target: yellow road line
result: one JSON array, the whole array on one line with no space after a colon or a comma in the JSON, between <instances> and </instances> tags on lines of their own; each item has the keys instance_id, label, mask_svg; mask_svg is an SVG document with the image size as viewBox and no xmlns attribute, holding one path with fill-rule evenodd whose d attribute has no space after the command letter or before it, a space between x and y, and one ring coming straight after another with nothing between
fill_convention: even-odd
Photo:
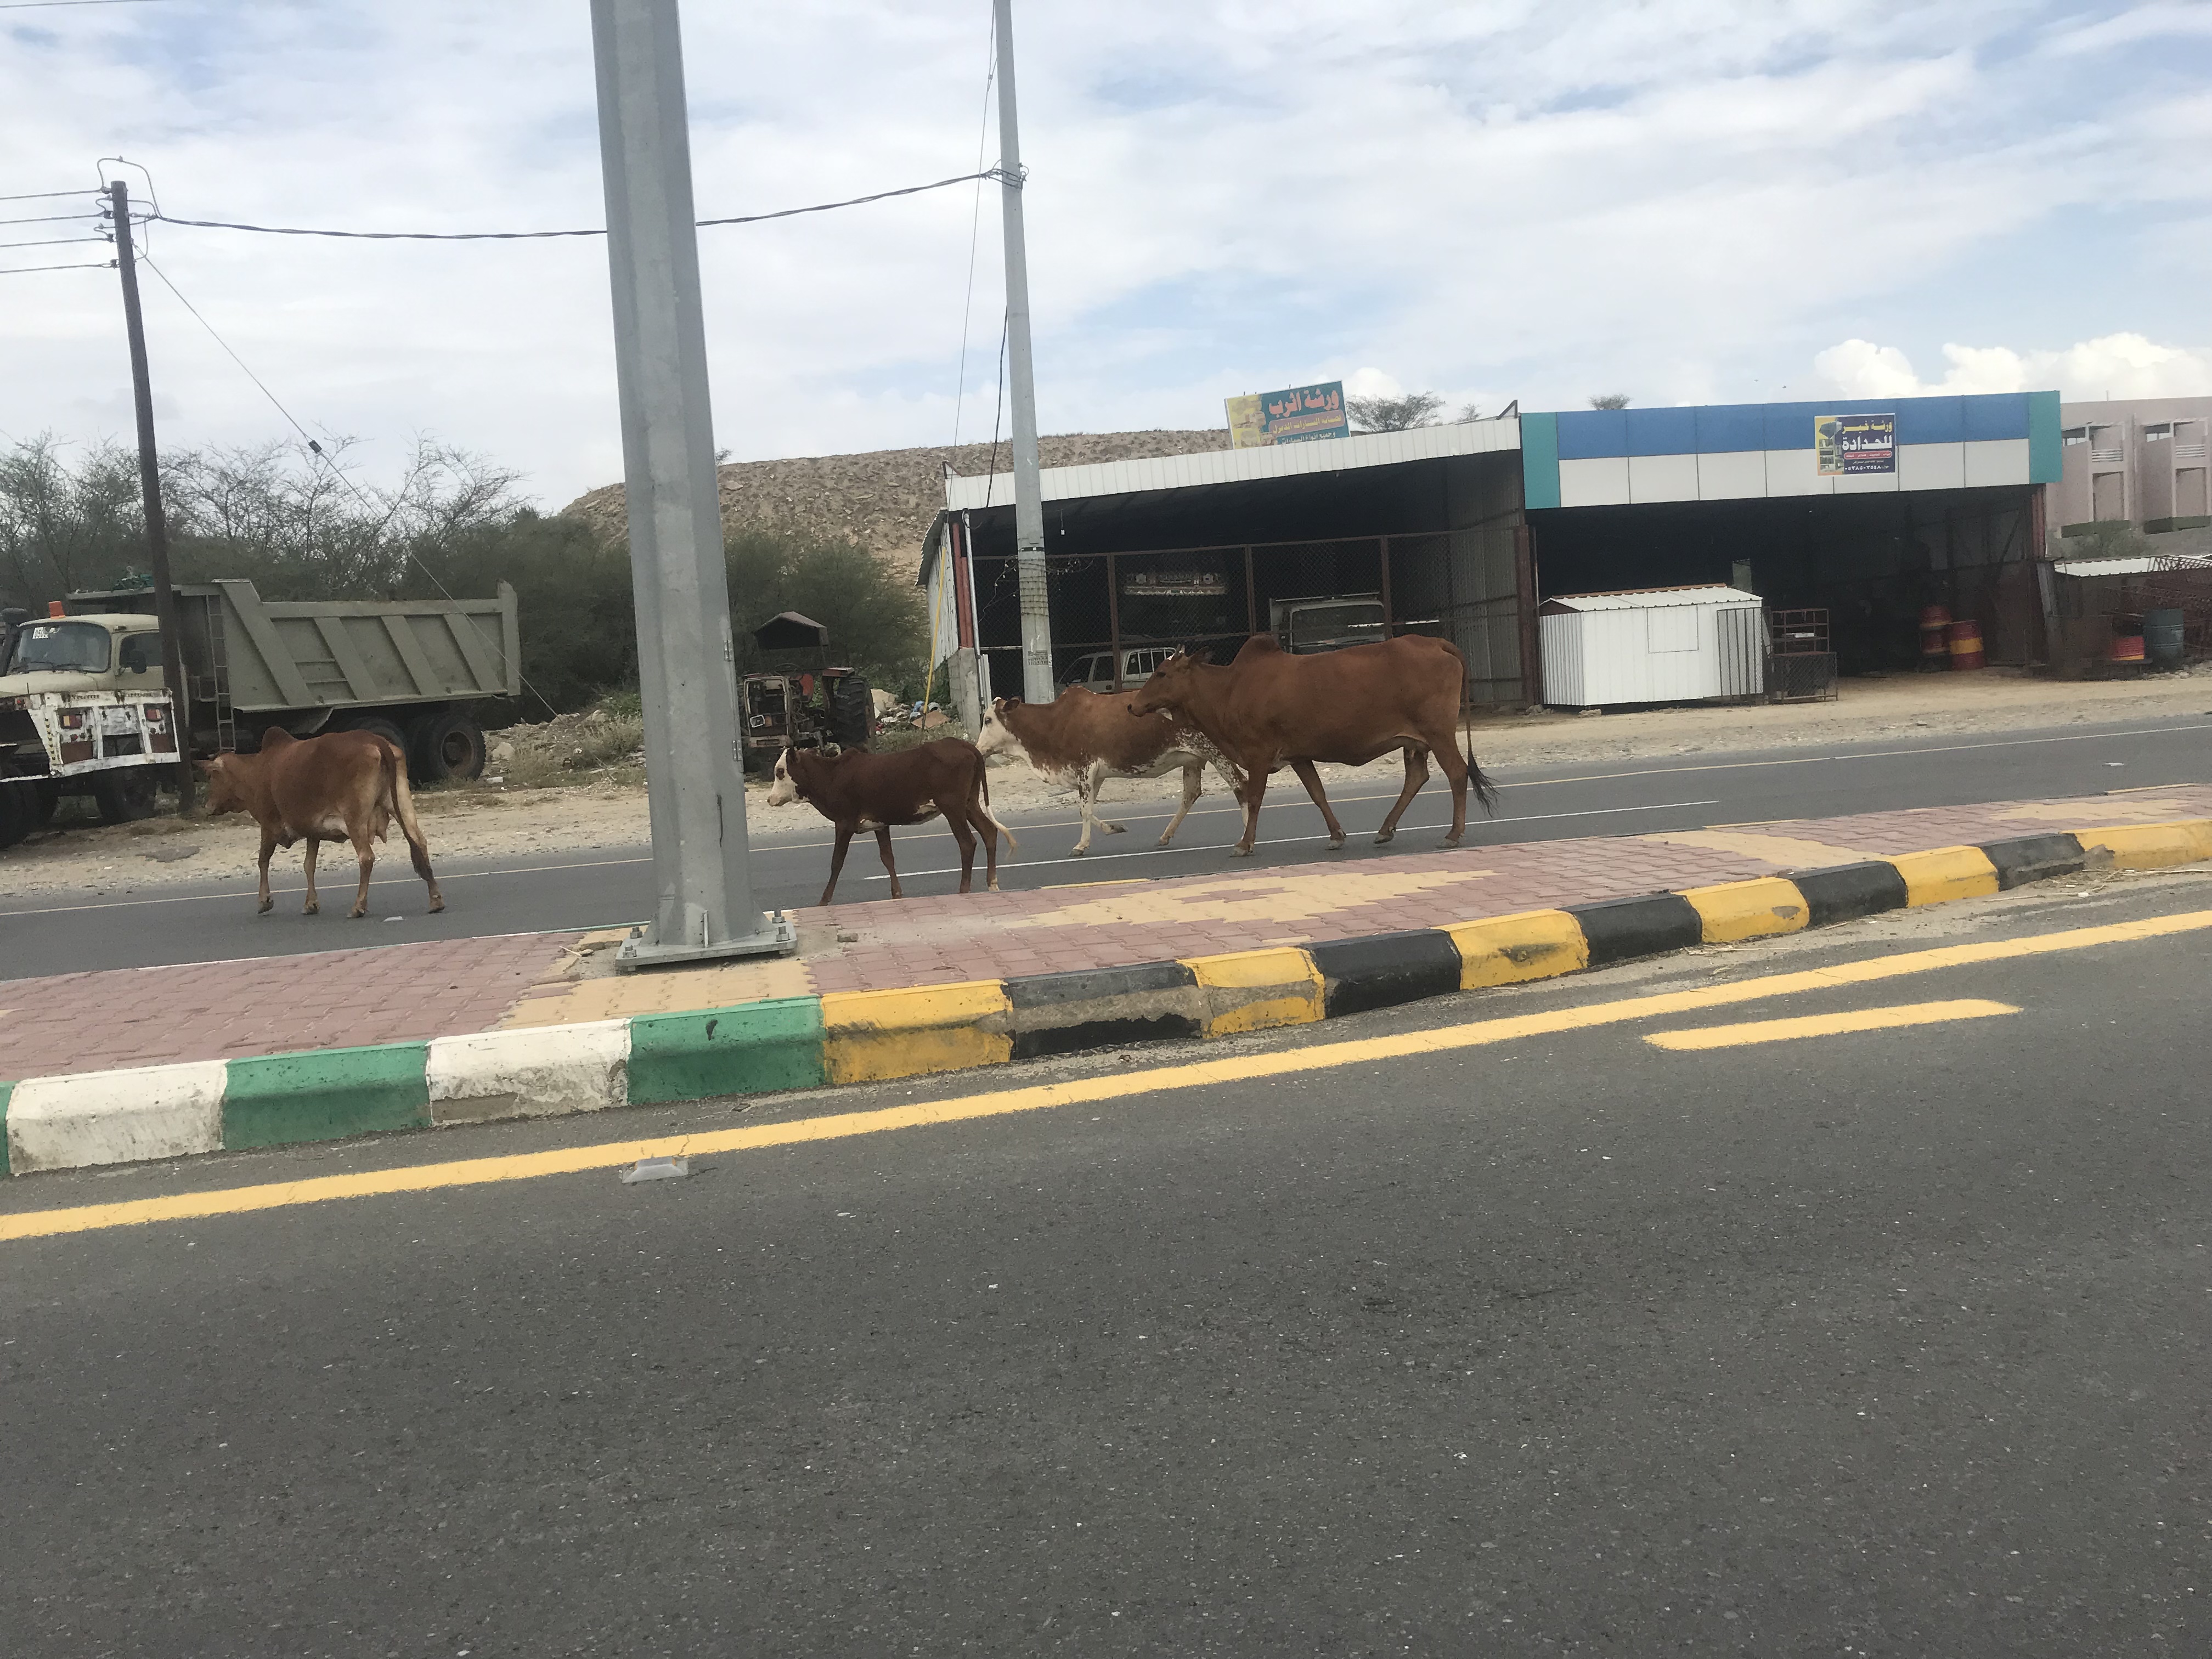
<instances>
[{"instance_id":1,"label":"yellow road line","mask_svg":"<svg viewBox=\"0 0 2212 1659\"><path fill-rule=\"evenodd\" d=\"M1670 1051L1696 1051L1785 1041L1828 1035L1869 1031L1993 1017L2020 1012L2015 1006L1981 1000L1959 1000L1653 1033L1644 1037L1648 1044Z\"/></svg>"},{"instance_id":2,"label":"yellow road line","mask_svg":"<svg viewBox=\"0 0 2212 1659\"><path fill-rule=\"evenodd\" d=\"M1748 979L1737 982L1265 1054L1234 1055L1109 1076L986 1092L939 1101L695 1134L616 1142L77 1207L0 1215L0 1242L406 1192L426 1191L619 1167L640 1158L744 1152L1334 1068L1455 1050L1947 969L2212 930L2212 909L2004 940L1945 947Z\"/></svg>"}]
</instances>

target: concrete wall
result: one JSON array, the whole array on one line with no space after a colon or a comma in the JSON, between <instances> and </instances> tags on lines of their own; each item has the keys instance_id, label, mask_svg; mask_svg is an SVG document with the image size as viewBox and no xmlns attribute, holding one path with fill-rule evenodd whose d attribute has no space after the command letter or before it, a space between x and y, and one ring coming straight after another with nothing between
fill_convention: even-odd
<instances>
[{"instance_id":1,"label":"concrete wall","mask_svg":"<svg viewBox=\"0 0 2212 1659\"><path fill-rule=\"evenodd\" d=\"M2067 529L2098 521L2124 522L2155 534L2205 528L2186 521L2212 517L2212 398L2067 402L2061 406L2063 476L2050 486L2045 518L2054 537L2065 540Z\"/></svg>"}]
</instances>

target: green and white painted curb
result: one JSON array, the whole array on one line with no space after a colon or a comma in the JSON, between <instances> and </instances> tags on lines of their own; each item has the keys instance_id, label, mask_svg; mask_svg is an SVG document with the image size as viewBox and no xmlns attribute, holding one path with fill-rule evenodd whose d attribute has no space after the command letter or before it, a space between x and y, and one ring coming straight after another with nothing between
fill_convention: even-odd
<instances>
[{"instance_id":1,"label":"green and white painted curb","mask_svg":"<svg viewBox=\"0 0 2212 1659\"><path fill-rule=\"evenodd\" d=\"M300 1053L0 1082L0 1172L18 1175L483 1121L890 1079L1163 1039L1212 1037L1312 1022L1460 991L1540 980L1686 947L1789 933L1899 908L1991 894L2086 869L2156 868L2212 860L2212 819L2049 834L1915 853L1834 867L1362 938L1035 976L757 1001L739 1006Z\"/></svg>"}]
</instances>

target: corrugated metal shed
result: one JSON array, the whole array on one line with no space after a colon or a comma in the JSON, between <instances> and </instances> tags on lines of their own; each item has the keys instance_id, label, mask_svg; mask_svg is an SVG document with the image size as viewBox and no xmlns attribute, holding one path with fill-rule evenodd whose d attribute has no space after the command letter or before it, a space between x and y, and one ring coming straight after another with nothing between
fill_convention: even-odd
<instances>
[{"instance_id":1,"label":"corrugated metal shed","mask_svg":"<svg viewBox=\"0 0 2212 1659\"><path fill-rule=\"evenodd\" d=\"M1722 585L1699 585L1558 596L1545 601L1539 614L1553 614L1553 606L1577 612L1651 609L1675 605L1738 605L1758 603L1758 597L1741 590Z\"/></svg>"},{"instance_id":2,"label":"corrugated metal shed","mask_svg":"<svg viewBox=\"0 0 2212 1659\"><path fill-rule=\"evenodd\" d=\"M1583 708L1757 696L1765 684L1765 611L1759 596L1728 586L1700 586L1558 596L1543 602L1538 617L1545 704Z\"/></svg>"},{"instance_id":3,"label":"corrugated metal shed","mask_svg":"<svg viewBox=\"0 0 2212 1659\"><path fill-rule=\"evenodd\" d=\"M1508 418L1470 422L1256 448L1220 451L1042 470L1041 476L1042 499L1047 501L1139 494L1253 480L1346 471L1519 448L1519 421ZM1006 471L987 477L953 477L945 481L945 507L953 511L1006 505L1013 500L1013 474Z\"/></svg>"}]
</instances>

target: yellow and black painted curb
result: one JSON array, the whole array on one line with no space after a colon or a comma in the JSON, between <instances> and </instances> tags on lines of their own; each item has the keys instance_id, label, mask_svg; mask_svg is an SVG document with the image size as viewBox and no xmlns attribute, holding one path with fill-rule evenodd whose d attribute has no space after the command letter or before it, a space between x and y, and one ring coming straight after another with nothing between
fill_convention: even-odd
<instances>
[{"instance_id":1,"label":"yellow and black painted curb","mask_svg":"<svg viewBox=\"0 0 2212 1659\"><path fill-rule=\"evenodd\" d=\"M2212 819L2047 834L1924 851L1816 870L1352 939L1024 977L768 1000L745 1005L386 1044L0 1082L0 1176L494 1120L893 1079L1171 1038L1207 1038L1291 1026L1458 992L1547 979L1682 948L1796 933L1896 909L1990 894L2086 870L2153 868L2212 860Z\"/></svg>"},{"instance_id":2,"label":"yellow and black painted curb","mask_svg":"<svg viewBox=\"0 0 2212 1659\"><path fill-rule=\"evenodd\" d=\"M1730 943L1844 923L1887 911L1992 894L2086 870L2150 868L2212 860L2212 819L2043 834L1875 859L1838 866L1342 940L823 1000L830 1074L834 1081L880 1079L1170 1038L1210 1037L1300 1024L1465 990L1537 981L1700 945Z\"/></svg>"}]
</instances>

